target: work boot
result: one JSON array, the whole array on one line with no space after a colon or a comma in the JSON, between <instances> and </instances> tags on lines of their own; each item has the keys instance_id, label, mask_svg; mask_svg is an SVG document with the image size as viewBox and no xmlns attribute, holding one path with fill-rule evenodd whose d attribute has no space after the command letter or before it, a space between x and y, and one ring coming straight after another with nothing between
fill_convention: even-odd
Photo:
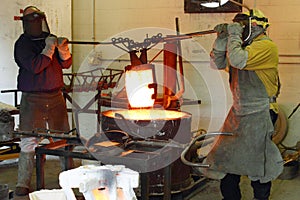
<instances>
[{"instance_id":1,"label":"work boot","mask_svg":"<svg viewBox=\"0 0 300 200\"><path fill-rule=\"evenodd\" d=\"M229 173L222 179L221 180L220 187L221 193L223 197L223 200L241 200L241 193L239 185L240 181L240 175L233 174L229 174Z\"/></svg>"},{"instance_id":2,"label":"work boot","mask_svg":"<svg viewBox=\"0 0 300 200\"><path fill-rule=\"evenodd\" d=\"M266 183L260 183L259 179L258 181L251 181L251 185L253 189L254 193L254 199L261 200L268 200L270 195L271 187L271 181Z\"/></svg>"},{"instance_id":3,"label":"work boot","mask_svg":"<svg viewBox=\"0 0 300 200\"><path fill-rule=\"evenodd\" d=\"M28 195L31 181L32 174L34 166L34 157L35 153L33 152L23 152L21 151L19 155L18 168L18 182L17 182L15 194L18 196L23 196Z\"/></svg>"}]
</instances>

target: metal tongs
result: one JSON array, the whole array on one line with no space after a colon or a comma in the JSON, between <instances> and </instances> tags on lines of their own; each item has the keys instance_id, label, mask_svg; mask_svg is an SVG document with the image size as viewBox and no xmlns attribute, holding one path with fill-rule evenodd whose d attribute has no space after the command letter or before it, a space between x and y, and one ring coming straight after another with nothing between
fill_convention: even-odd
<instances>
[{"instance_id":1,"label":"metal tongs","mask_svg":"<svg viewBox=\"0 0 300 200\"><path fill-rule=\"evenodd\" d=\"M200 147L200 149L210 144L214 141L214 137L222 135L227 136L231 136L234 134L230 133L214 132L209 133L201 134L193 139L190 143L183 151L181 154L181 161L186 165L194 167L208 168L211 166L208 164L198 163L187 160L186 157L187 153L196 145L197 148ZM205 157L204 156L202 160L204 160ZM198 142L198 144L195 143Z\"/></svg>"}]
</instances>

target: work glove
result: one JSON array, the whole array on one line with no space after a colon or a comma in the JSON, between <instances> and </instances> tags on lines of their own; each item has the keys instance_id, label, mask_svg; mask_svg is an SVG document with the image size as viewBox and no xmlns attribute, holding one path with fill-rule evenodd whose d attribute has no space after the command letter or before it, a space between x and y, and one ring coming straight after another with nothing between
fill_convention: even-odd
<instances>
[{"instance_id":1,"label":"work glove","mask_svg":"<svg viewBox=\"0 0 300 200\"><path fill-rule=\"evenodd\" d=\"M71 54L69 50L68 43L68 39L64 37L58 37L58 45L57 45L60 58L63 60L66 60L70 58L71 56Z\"/></svg>"},{"instance_id":2,"label":"work glove","mask_svg":"<svg viewBox=\"0 0 300 200\"><path fill-rule=\"evenodd\" d=\"M223 38L228 36L228 34L227 30L228 24L226 23L221 23L223 24L219 24L214 27L214 31L216 31L219 38Z\"/></svg>"},{"instance_id":3,"label":"work glove","mask_svg":"<svg viewBox=\"0 0 300 200\"><path fill-rule=\"evenodd\" d=\"M42 50L41 54L43 54L51 59L52 59L53 53L54 55L55 48L57 45L57 37L51 36L50 36L46 38L45 41L46 45L44 49Z\"/></svg>"},{"instance_id":4,"label":"work glove","mask_svg":"<svg viewBox=\"0 0 300 200\"><path fill-rule=\"evenodd\" d=\"M219 24L214 27L214 29L217 33L217 37L213 45L213 50L215 50L221 52L225 52L227 47L228 35L227 28L228 24L226 23L222 23L224 24Z\"/></svg>"},{"instance_id":5,"label":"work glove","mask_svg":"<svg viewBox=\"0 0 300 200\"><path fill-rule=\"evenodd\" d=\"M242 37L243 29L242 25L240 23L236 22L235 22L231 24L230 23L227 27L227 30L229 35L239 35L237 36Z\"/></svg>"}]
</instances>

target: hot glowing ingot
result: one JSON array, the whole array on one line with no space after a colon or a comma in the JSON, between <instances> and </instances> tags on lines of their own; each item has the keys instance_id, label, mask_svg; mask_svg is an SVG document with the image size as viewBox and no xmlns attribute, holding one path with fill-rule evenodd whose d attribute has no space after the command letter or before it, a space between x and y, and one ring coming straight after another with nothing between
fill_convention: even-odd
<instances>
[{"instance_id":1,"label":"hot glowing ingot","mask_svg":"<svg viewBox=\"0 0 300 200\"><path fill-rule=\"evenodd\" d=\"M152 65L146 64L145 65L135 66L134 67L130 66L130 69L126 70L125 77L125 81L127 97L129 101L130 106L135 108L148 107L152 107L154 104L155 98L154 100L153 96L155 92L154 88L150 88L149 85L151 85L156 81L154 81Z\"/></svg>"}]
</instances>

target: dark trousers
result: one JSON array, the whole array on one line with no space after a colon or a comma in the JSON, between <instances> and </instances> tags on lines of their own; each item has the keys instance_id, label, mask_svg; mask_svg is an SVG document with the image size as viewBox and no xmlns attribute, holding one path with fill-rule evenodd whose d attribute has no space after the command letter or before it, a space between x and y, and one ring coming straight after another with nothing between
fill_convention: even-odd
<instances>
[{"instance_id":1,"label":"dark trousers","mask_svg":"<svg viewBox=\"0 0 300 200\"><path fill-rule=\"evenodd\" d=\"M240 175L232 174L227 174L221 181L220 187L222 195L223 195L223 200L240 200L241 198L241 194L239 185L240 181ZM270 195L271 185L271 181L266 183L260 183L260 181L251 181L251 185L253 189L254 194L254 198L258 200L268 200L268 199ZM274 111L270 110L270 114L273 125L274 125L277 119L277 115Z\"/></svg>"},{"instance_id":2,"label":"dark trousers","mask_svg":"<svg viewBox=\"0 0 300 200\"><path fill-rule=\"evenodd\" d=\"M222 195L223 195L223 200L240 200L241 198L241 194L239 185L240 181L240 175L232 174L227 174L221 181L220 187ZM268 200L269 196L270 196L271 185L271 181L266 183L260 183L260 181L251 181L251 185L253 189L254 194L254 198L258 200Z\"/></svg>"}]
</instances>

